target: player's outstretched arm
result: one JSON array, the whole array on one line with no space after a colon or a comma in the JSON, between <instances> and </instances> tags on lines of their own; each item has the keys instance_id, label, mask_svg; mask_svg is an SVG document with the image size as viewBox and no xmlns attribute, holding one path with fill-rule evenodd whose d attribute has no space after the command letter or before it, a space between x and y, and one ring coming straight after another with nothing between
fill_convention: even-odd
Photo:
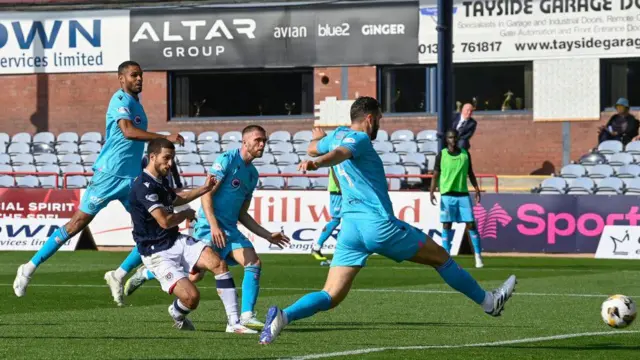
<instances>
[{"instance_id":1,"label":"player's outstretched arm","mask_svg":"<svg viewBox=\"0 0 640 360\"><path fill-rule=\"evenodd\" d=\"M118 121L118 125L124 136L126 138L130 140L143 141L149 141L160 138L165 138L173 143L177 143L184 146L184 138L180 134L176 134L164 135L145 131L134 126L131 120L125 119L121 119Z\"/></svg>"},{"instance_id":2,"label":"player's outstretched arm","mask_svg":"<svg viewBox=\"0 0 640 360\"><path fill-rule=\"evenodd\" d=\"M196 199L208 193L213 190L217 183L215 177L210 174L207 174L207 178L205 182L202 186L196 188L189 191L184 191L178 194L176 194L176 198L173 203L174 206L181 206L187 204Z\"/></svg>"},{"instance_id":3,"label":"player's outstretched arm","mask_svg":"<svg viewBox=\"0 0 640 360\"><path fill-rule=\"evenodd\" d=\"M282 232L272 233L270 232L255 221L255 220L248 212L251 200L245 200L239 214L239 222L247 228L251 232L282 248L284 244L285 245L289 243L289 238L285 236Z\"/></svg>"},{"instance_id":4,"label":"player's outstretched arm","mask_svg":"<svg viewBox=\"0 0 640 360\"><path fill-rule=\"evenodd\" d=\"M312 139L308 147L307 152L309 156L316 157L322 154L318 149L318 145L319 141L326 137L326 133L320 128L314 128L312 131Z\"/></svg>"},{"instance_id":5,"label":"player's outstretched arm","mask_svg":"<svg viewBox=\"0 0 640 360\"><path fill-rule=\"evenodd\" d=\"M470 182L474 188L476 195L476 202L480 202L480 191L476 176L473 170L470 153L468 153L469 160L469 164L468 175Z\"/></svg>"},{"instance_id":6,"label":"player's outstretched arm","mask_svg":"<svg viewBox=\"0 0 640 360\"><path fill-rule=\"evenodd\" d=\"M351 158L353 153L347 147L339 146L332 151L325 154L319 157L314 160L309 160L301 162L297 168L301 171L309 171L316 170L322 167L329 167L337 165Z\"/></svg>"},{"instance_id":7,"label":"player's outstretched arm","mask_svg":"<svg viewBox=\"0 0 640 360\"><path fill-rule=\"evenodd\" d=\"M436 187L439 181L440 173L440 166L441 154L439 153L436 157L433 175L430 186L430 198L432 205L436 205L437 201L435 195L435 193Z\"/></svg>"}]
</instances>

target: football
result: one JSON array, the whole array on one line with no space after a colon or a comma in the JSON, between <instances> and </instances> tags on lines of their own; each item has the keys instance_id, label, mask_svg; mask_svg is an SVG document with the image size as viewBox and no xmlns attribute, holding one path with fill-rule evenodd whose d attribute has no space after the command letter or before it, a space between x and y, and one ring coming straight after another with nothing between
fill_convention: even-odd
<instances>
[{"instance_id":1,"label":"football","mask_svg":"<svg viewBox=\"0 0 640 360\"><path fill-rule=\"evenodd\" d=\"M613 295L603 302L601 310L601 315L604 322L609 326L615 328L624 328L632 324L635 319L637 314L635 302L630 298L624 295Z\"/></svg>"}]
</instances>

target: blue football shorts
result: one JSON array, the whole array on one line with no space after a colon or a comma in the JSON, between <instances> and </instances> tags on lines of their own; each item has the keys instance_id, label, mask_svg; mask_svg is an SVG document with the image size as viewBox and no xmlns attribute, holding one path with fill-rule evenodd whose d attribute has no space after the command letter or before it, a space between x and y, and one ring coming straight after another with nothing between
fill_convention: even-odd
<instances>
[{"instance_id":1,"label":"blue football shorts","mask_svg":"<svg viewBox=\"0 0 640 360\"><path fill-rule=\"evenodd\" d=\"M123 178L111 175L100 171L96 171L91 179L89 184L81 200L79 209L83 212L90 215L95 215L108 205L112 201L119 200L128 212L129 210L129 193L135 179L131 178Z\"/></svg>"},{"instance_id":2,"label":"blue football shorts","mask_svg":"<svg viewBox=\"0 0 640 360\"><path fill-rule=\"evenodd\" d=\"M220 257L226 261L229 266L238 265L231 255L234 250L244 248L254 248L253 244L236 228L232 230L222 229L226 236L226 243L224 248L219 248L212 243L210 227L203 225L199 220L195 226L193 236L200 241L204 242L220 255Z\"/></svg>"},{"instance_id":3,"label":"blue football shorts","mask_svg":"<svg viewBox=\"0 0 640 360\"><path fill-rule=\"evenodd\" d=\"M456 196L442 195L440 203L440 221L444 223L450 222L453 223L465 223L474 222L473 209L472 201L470 196Z\"/></svg>"}]
</instances>

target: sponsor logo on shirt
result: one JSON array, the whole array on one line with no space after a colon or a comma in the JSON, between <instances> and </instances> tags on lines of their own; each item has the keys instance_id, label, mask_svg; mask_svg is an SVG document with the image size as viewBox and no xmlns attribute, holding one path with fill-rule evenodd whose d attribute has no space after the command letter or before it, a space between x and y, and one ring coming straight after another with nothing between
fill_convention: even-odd
<instances>
[{"instance_id":1,"label":"sponsor logo on shirt","mask_svg":"<svg viewBox=\"0 0 640 360\"><path fill-rule=\"evenodd\" d=\"M117 109L117 111L118 113L130 115L130 112L128 108L126 107L121 107Z\"/></svg>"},{"instance_id":2,"label":"sponsor logo on shirt","mask_svg":"<svg viewBox=\"0 0 640 360\"><path fill-rule=\"evenodd\" d=\"M149 201L153 202L157 202L158 200L159 199L157 194L149 194L144 197Z\"/></svg>"},{"instance_id":3,"label":"sponsor logo on shirt","mask_svg":"<svg viewBox=\"0 0 640 360\"><path fill-rule=\"evenodd\" d=\"M234 188L238 188L240 186L241 182L238 178L234 178L231 183L231 186Z\"/></svg>"}]
</instances>

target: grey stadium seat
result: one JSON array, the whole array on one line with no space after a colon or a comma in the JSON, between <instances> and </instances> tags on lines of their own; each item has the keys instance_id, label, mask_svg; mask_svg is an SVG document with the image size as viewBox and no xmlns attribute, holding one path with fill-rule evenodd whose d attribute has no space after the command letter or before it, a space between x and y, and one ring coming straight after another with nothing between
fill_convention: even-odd
<instances>
[{"instance_id":1,"label":"grey stadium seat","mask_svg":"<svg viewBox=\"0 0 640 360\"><path fill-rule=\"evenodd\" d=\"M592 167L589 171L588 177L594 180L595 184L599 184L601 180L614 175L614 168L607 164L600 164Z\"/></svg>"},{"instance_id":2,"label":"grey stadium seat","mask_svg":"<svg viewBox=\"0 0 640 360\"><path fill-rule=\"evenodd\" d=\"M193 153L190 153L186 154L182 154L176 155L177 161L180 166L197 165L201 164L201 159L199 155Z\"/></svg>"},{"instance_id":3,"label":"grey stadium seat","mask_svg":"<svg viewBox=\"0 0 640 360\"><path fill-rule=\"evenodd\" d=\"M275 157L275 164L278 166L291 165L298 164L300 161L298 155L297 155L293 153L283 153L285 154L277 155Z\"/></svg>"},{"instance_id":4,"label":"grey stadium seat","mask_svg":"<svg viewBox=\"0 0 640 360\"><path fill-rule=\"evenodd\" d=\"M87 180L84 176L76 175L75 176L71 176L67 177L67 181L66 186L67 188L72 189L83 188L87 186Z\"/></svg>"},{"instance_id":5,"label":"grey stadium seat","mask_svg":"<svg viewBox=\"0 0 640 360\"><path fill-rule=\"evenodd\" d=\"M43 188L57 188L58 184L56 180L56 177L52 175L48 175L50 176L39 176L38 179L39 177L40 186Z\"/></svg>"},{"instance_id":6,"label":"grey stadium seat","mask_svg":"<svg viewBox=\"0 0 640 360\"><path fill-rule=\"evenodd\" d=\"M219 142L220 138L219 134L215 131L206 131L204 132L199 134L197 140L197 144L201 144L209 142Z\"/></svg>"},{"instance_id":7,"label":"grey stadium seat","mask_svg":"<svg viewBox=\"0 0 640 360\"><path fill-rule=\"evenodd\" d=\"M16 180L16 185L17 187L26 188L36 188L40 187L40 183L38 178L37 177L32 175L28 175L28 176L17 177Z\"/></svg>"},{"instance_id":8,"label":"grey stadium seat","mask_svg":"<svg viewBox=\"0 0 640 360\"><path fill-rule=\"evenodd\" d=\"M605 155L608 155L623 151L623 146L622 142L615 140L608 140L604 141L598 145L598 152Z\"/></svg>"},{"instance_id":9,"label":"grey stadium seat","mask_svg":"<svg viewBox=\"0 0 640 360\"><path fill-rule=\"evenodd\" d=\"M399 155L395 153L383 153L385 154L380 154L380 157L382 161L384 166L388 166L400 164L401 160L400 155Z\"/></svg>"},{"instance_id":10,"label":"grey stadium seat","mask_svg":"<svg viewBox=\"0 0 640 360\"><path fill-rule=\"evenodd\" d=\"M73 154L77 154L79 153L79 149L77 144L73 143L62 143L58 145L56 145L56 151L58 155Z\"/></svg>"},{"instance_id":11,"label":"grey stadium seat","mask_svg":"<svg viewBox=\"0 0 640 360\"><path fill-rule=\"evenodd\" d=\"M300 173L298 170L296 165L286 165L284 166L278 166L280 174L296 174Z\"/></svg>"},{"instance_id":12,"label":"grey stadium seat","mask_svg":"<svg viewBox=\"0 0 640 360\"><path fill-rule=\"evenodd\" d=\"M416 136L416 141L419 143L428 142L426 141L436 142L437 144L438 139L437 134L437 130L421 130Z\"/></svg>"},{"instance_id":13,"label":"grey stadium seat","mask_svg":"<svg viewBox=\"0 0 640 360\"><path fill-rule=\"evenodd\" d=\"M374 148L378 154L391 153L393 152L393 147L392 143L385 141L378 141L373 143Z\"/></svg>"},{"instance_id":14,"label":"grey stadium seat","mask_svg":"<svg viewBox=\"0 0 640 360\"><path fill-rule=\"evenodd\" d=\"M255 168L258 170L259 174L279 174L279 170L277 166L269 164L266 165L258 166Z\"/></svg>"},{"instance_id":15,"label":"grey stadium seat","mask_svg":"<svg viewBox=\"0 0 640 360\"><path fill-rule=\"evenodd\" d=\"M286 143L279 142L275 143L269 144L269 150L272 154L277 155L289 153L293 153L294 151L293 145L290 143Z\"/></svg>"},{"instance_id":16,"label":"grey stadium seat","mask_svg":"<svg viewBox=\"0 0 640 360\"><path fill-rule=\"evenodd\" d=\"M321 189L326 190L328 186L328 177L320 177L316 178L310 178L311 182L311 189Z\"/></svg>"},{"instance_id":17,"label":"grey stadium seat","mask_svg":"<svg viewBox=\"0 0 640 360\"><path fill-rule=\"evenodd\" d=\"M63 174L76 173L84 173L85 171L85 167L79 164L67 164L69 165L62 166L62 172Z\"/></svg>"},{"instance_id":18,"label":"grey stadium seat","mask_svg":"<svg viewBox=\"0 0 640 360\"><path fill-rule=\"evenodd\" d=\"M582 178L577 178L573 180L568 189L567 194L578 195L593 194L595 188L595 184L593 180L585 177L580 177Z\"/></svg>"},{"instance_id":19,"label":"grey stadium seat","mask_svg":"<svg viewBox=\"0 0 640 360\"><path fill-rule=\"evenodd\" d=\"M87 173L92 173L93 171L92 166L90 165L82 165L83 167L84 172Z\"/></svg>"},{"instance_id":20,"label":"grey stadium seat","mask_svg":"<svg viewBox=\"0 0 640 360\"><path fill-rule=\"evenodd\" d=\"M209 154L201 155L202 164L206 167L208 167L212 166L216 158L222 154L220 153L213 153Z\"/></svg>"},{"instance_id":21,"label":"grey stadium seat","mask_svg":"<svg viewBox=\"0 0 640 360\"><path fill-rule=\"evenodd\" d=\"M37 154L42 154L44 153L53 154L55 153L55 149L54 145L46 144L33 144L32 147L31 151L34 155Z\"/></svg>"},{"instance_id":22,"label":"grey stadium seat","mask_svg":"<svg viewBox=\"0 0 640 360\"><path fill-rule=\"evenodd\" d=\"M287 131L283 130L279 130L274 132L270 134L268 141L269 144L281 142L290 142L292 138L291 139L291 134Z\"/></svg>"},{"instance_id":23,"label":"grey stadium seat","mask_svg":"<svg viewBox=\"0 0 640 360\"><path fill-rule=\"evenodd\" d=\"M219 153L223 151L222 150L220 144L216 142L204 142L206 143L202 143L198 144L198 153L202 155L203 154Z\"/></svg>"},{"instance_id":24,"label":"grey stadium seat","mask_svg":"<svg viewBox=\"0 0 640 360\"><path fill-rule=\"evenodd\" d=\"M16 154L18 155L11 156L11 163L15 168L15 166L26 165L34 165L35 163L33 155L29 154Z\"/></svg>"},{"instance_id":25,"label":"grey stadium seat","mask_svg":"<svg viewBox=\"0 0 640 360\"><path fill-rule=\"evenodd\" d=\"M87 166L91 166L96 162L98 155L99 154L87 154L85 155L81 155L82 163L83 165Z\"/></svg>"},{"instance_id":26,"label":"grey stadium seat","mask_svg":"<svg viewBox=\"0 0 640 360\"><path fill-rule=\"evenodd\" d=\"M373 141L376 142L382 142L389 141L389 136L388 132L382 129L379 129L375 140Z\"/></svg>"},{"instance_id":27,"label":"grey stadium seat","mask_svg":"<svg viewBox=\"0 0 640 360\"><path fill-rule=\"evenodd\" d=\"M58 159L56 155L52 154L39 154L34 157L35 159L35 164L38 165L47 165L56 164L58 163Z\"/></svg>"},{"instance_id":28,"label":"grey stadium seat","mask_svg":"<svg viewBox=\"0 0 640 360\"><path fill-rule=\"evenodd\" d=\"M609 177L602 180L598 185L596 193L598 195L619 195L623 194L624 190L624 183L621 179L614 177Z\"/></svg>"},{"instance_id":29,"label":"grey stadium seat","mask_svg":"<svg viewBox=\"0 0 640 360\"><path fill-rule=\"evenodd\" d=\"M595 152L583 155L578 162L580 164L586 167L589 166L594 166L599 164L603 164L607 163L607 158L603 155L599 153Z\"/></svg>"},{"instance_id":30,"label":"grey stadium seat","mask_svg":"<svg viewBox=\"0 0 640 360\"><path fill-rule=\"evenodd\" d=\"M59 174L61 173L61 170L59 166L55 164L44 164L46 165L36 166L38 172L53 172Z\"/></svg>"},{"instance_id":31,"label":"grey stadium seat","mask_svg":"<svg viewBox=\"0 0 640 360\"><path fill-rule=\"evenodd\" d=\"M180 166L180 172L184 174L205 174L206 172L205 168L201 165L195 164L191 164L193 165L184 166Z\"/></svg>"},{"instance_id":32,"label":"grey stadium seat","mask_svg":"<svg viewBox=\"0 0 640 360\"><path fill-rule=\"evenodd\" d=\"M32 138L30 134L26 132L21 132L16 134L12 137L10 142L13 143L25 143L30 145L32 140Z\"/></svg>"},{"instance_id":33,"label":"grey stadium seat","mask_svg":"<svg viewBox=\"0 0 640 360\"><path fill-rule=\"evenodd\" d=\"M405 166L405 169L408 175L422 175L422 172L420 168L412 166L408 167ZM407 177L406 179L406 183L411 186L421 184L423 181L423 179L419 177Z\"/></svg>"},{"instance_id":34,"label":"grey stadium seat","mask_svg":"<svg viewBox=\"0 0 640 360\"><path fill-rule=\"evenodd\" d=\"M100 143L92 142L87 142L89 143L84 143L79 146L79 151L81 155L97 154L100 153L102 147Z\"/></svg>"},{"instance_id":35,"label":"grey stadium seat","mask_svg":"<svg viewBox=\"0 0 640 360\"><path fill-rule=\"evenodd\" d=\"M297 132L293 135L293 139L292 141L294 144L307 142L305 143L307 143L311 141L312 137L312 132L308 130L307 130Z\"/></svg>"},{"instance_id":36,"label":"grey stadium seat","mask_svg":"<svg viewBox=\"0 0 640 360\"><path fill-rule=\"evenodd\" d=\"M419 144L418 145L419 152L428 155L437 155L439 151L438 148L438 142L427 141Z\"/></svg>"},{"instance_id":37,"label":"grey stadium seat","mask_svg":"<svg viewBox=\"0 0 640 360\"><path fill-rule=\"evenodd\" d=\"M15 181L13 177L14 176L4 175L0 175L0 188L7 188L14 187L15 185Z\"/></svg>"},{"instance_id":38,"label":"grey stadium seat","mask_svg":"<svg viewBox=\"0 0 640 360\"><path fill-rule=\"evenodd\" d=\"M66 155L58 156L59 160L59 164L62 166L72 164L81 164L82 162L82 158L77 154L64 154Z\"/></svg>"},{"instance_id":39,"label":"grey stadium seat","mask_svg":"<svg viewBox=\"0 0 640 360\"><path fill-rule=\"evenodd\" d=\"M7 152L8 144L9 143L4 142L0 142L0 153L5 153Z\"/></svg>"},{"instance_id":40,"label":"grey stadium seat","mask_svg":"<svg viewBox=\"0 0 640 360\"><path fill-rule=\"evenodd\" d=\"M578 178L586 176L587 174L585 167L579 164L570 164L563 167L562 168L560 174L562 178Z\"/></svg>"},{"instance_id":41,"label":"grey stadium seat","mask_svg":"<svg viewBox=\"0 0 640 360\"><path fill-rule=\"evenodd\" d=\"M390 139L393 144L409 141L413 141L415 137L413 132L411 130L403 129L401 130L397 130L392 133Z\"/></svg>"},{"instance_id":42,"label":"grey stadium seat","mask_svg":"<svg viewBox=\"0 0 640 360\"><path fill-rule=\"evenodd\" d=\"M311 142L300 142L298 143L294 143L294 152L299 155L306 155L307 153L308 147L310 143Z\"/></svg>"},{"instance_id":43,"label":"grey stadium seat","mask_svg":"<svg viewBox=\"0 0 640 360\"><path fill-rule=\"evenodd\" d=\"M32 143L35 144L44 144L51 145L53 146L55 142L55 137L53 133L49 132L41 132L34 135Z\"/></svg>"},{"instance_id":44,"label":"grey stadium seat","mask_svg":"<svg viewBox=\"0 0 640 360\"><path fill-rule=\"evenodd\" d=\"M640 162L640 141L633 141L629 143L628 143L625 148L625 152L630 153L634 158L635 162Z\"/></svg>"},{"instance_id":45,"label":"grey stadium seat","mask_svg":"<svg viewBox=\"0 0 640 360\"><path fill-rule=\"evenodd\" d=\"M222 145L222 150L224 151L228 151L232 150L239 149L241 148L242 144L241 142L223 142Z\"/></svg>"},{"instance_id":46,"label":"grey stadium seat","mask_svg":"<svg viewBox=\"0 0 640 360\"><path fill-rule=\"evenodd\" d=\"M296 190L305 190L310 188L311 186L311 182L309 178L305 177L294 177L287 179L287 189Z\"/></svg>"},{"instance_id":47,"label":"grey stadium seat","mask_svg":"<svg viewBox=\"0 0 640 360\"><path fill-rule=\"evenodd\" d=\"M640 175L640 165L634 164L630 164L620 167L617 171L617 176L621 178L628 178L639 177Z\"/></svg>"},{"instance_id":48,"label":"grey stadium seat","mask_svg":"<svg viewBox=\"0 0 640 360\"><path fill-rule=\"evenodd\" d=\"M394 146L395 152L401 155L405 155L411 153L416 153L418 150L417 145L415 142L411 141L406 141L404 142L400 142L395 144Z\"/></svg>"},{"instance_id":49,"label":"grey stadium seat","mask_svg":"<svg viewBox=\"0 0 640 360\"><path fill-rule=\"evenodd\" d=\"M0 164L0 172L9 173L13 172L14 171L12 166L8 164Z\"/></svg>"},{"instance_id":50,"label":"grey stadium seat","mask_svg":"<svg viewBox=\"0 0 640 360\"><path fill-rule=\"evenodd\" d=\"M633 178L627 180L629 181L625 181L626 190L625 194L632 195L640 195L640 178Z\"/></svg>"},{"instance_id":51,"label":"grey stadium seat","mask_svg":"<svg viewBox=\"0 0 640 360\"><path fill-rule=\"evenodd\" d=\"M254 166L260 166L270 164L275 164L275 158L273 154L264 152L261 158L255 158L253 162Z\"/></svg>"},{"instance_id":52,"label":"grey stadium seat","mask_svg":"<svg viewBox=\"0 0 640 360\"><path fill-rule=\"evenodd\" d=\"M206 176L194 176L192 179L192 181L191 186L195 187L199 187L204 185L206 181Z\"/></svg>"},{"instance_id":53,"label":"grey stadium seat","mask_svg":"<svg viewBox=\"0 0 640 360\"><path fill-rule=\"evenodd\" d=\"M11 155L20 154L29 154L31 151L30 147L31 146L26 143L14 143L10 144L7 150L7 153Z\"/></svg>"},{"instance_id":54,"label":"grey stadium seat","mask_svg":"<svg viewBox=\"0 0 640 360\"><path fill-rule=\"evenodd\" d=\"M10 155L2 153L0 153L0 164L11 164L11 159Z\"/></svg>"},{"instance_id":55,"label":"grey stadium seat","mask_svg":"<svg viewBox=\"0 0 640 360\"><path fill-rule=\"evenodd\" d=\"M80 138L79 143L82 144L91 143L95 143L102 144L103 142L103 138L101 133L97 132L88 132L83 134Z\"/></svg>"},{"instance_id":56,"label":"grey stadium seat","mask_svg":"<svg viewBox=\"0 0 640 360\"><path fill-rule=\"evenodd\" d=\"M9 134L2 132L0 132L0 143L4 143L6 144L10 143L10 138Z\"/></svg>"},{"instance_id":57,"label":"grey stadium seat","mask_svg":"<svg viewBox=\"0 0 640 360\"><path fill-rule=\"evenodd\" d=\"M58 135L56 142L59 143L78 143L79 141L79 135L73 132L63 132Z\"/></svg>"},{"instance_id":58,"label":"grey stadium seat","mask_svg":"<svg viewBox=\"0 0 640 360\"><path fill-rule=\"evenodd\" d=\"M564 194L568 186L567 182L563 178L557 177L552 177L543 180L540 186L539 191L540 194Z\"/></svg>"},{"instance_id":59,"label":"grey stadium seat","mask_svg":"<svg viewBox=\"0 0 640 360\"><path fill-rule=\"evenodd\" d=\"M285 185L285 182L283 178L279 177L268 177L260 179L260 182L261 188L265 189L269 189L278 190L284 189Z\"/></svg>"},{"instance_id":60,"label":"grey stadium seat","mask_svg":"<svg viewBox=\"0 0 640 360\"><path fill-rule=\"evenodd\" d=\"M237 142L241 142L242 140L242 133L238 131L231 131L223 134L221 141L221 143Z\"/></svg>"},{"instance_id":61,"label":"grey stadium seat","mask_svg":"<svg viewBox=\"0 0 640 360\"><path fill-rule=\"evenodd\" d=\"M25 165L13 166L13 170L16 172L32 172L32 173L37 171L35 165L31 164L23 164Z\"/></svg>"},{"instance_id":62,"label":"grey stadium seat","mask_svg":"<svg viewBox=\"0 0 640 360\"><path fill-rule=\"evenodd\" d=\"M188 142L195 143L196 141L196 136L194 132L190 131L180 131L179 133L184 139L186 144Z\"/></svg>"},{"instance_id":63,"label":"grey stadium seat","mask_svg":"<svg viewBox=\"0 0 640 360\"><path fill-rule=\"evenodd\" d=\"M617 153L613 154L609 160L609 164L613 167L616 172L623 166L628 165L634 162L634 158L632 154L624 152L620 152L622 153Z\"/></svg>"},{"instance_id":64,"label":"grey stadium seat","mask_svg":"<svg viewBox=\"0 0 640 360\"><path fill-rule=\"evenodd\" d=\"M426 164L426 159L424 154L416 153L410 153L405 155L404 155L400 158L402 159L402 163L405 167L408 166L415 166L421 168L419 169L424 169Z\"/></svg>"},{"instance_id":65,"label":"grey stadium seat","mask_svg":"<svg viewBox=\"0 0 640 360\"><path fill-rule=\"evenodd\" d=\"M193 142L185 142L184 145L176 145L175 147L175 151L176 155L185 154L196 154L197 152L197 147L195 143Z\"/></svg>"}]
</instances>

